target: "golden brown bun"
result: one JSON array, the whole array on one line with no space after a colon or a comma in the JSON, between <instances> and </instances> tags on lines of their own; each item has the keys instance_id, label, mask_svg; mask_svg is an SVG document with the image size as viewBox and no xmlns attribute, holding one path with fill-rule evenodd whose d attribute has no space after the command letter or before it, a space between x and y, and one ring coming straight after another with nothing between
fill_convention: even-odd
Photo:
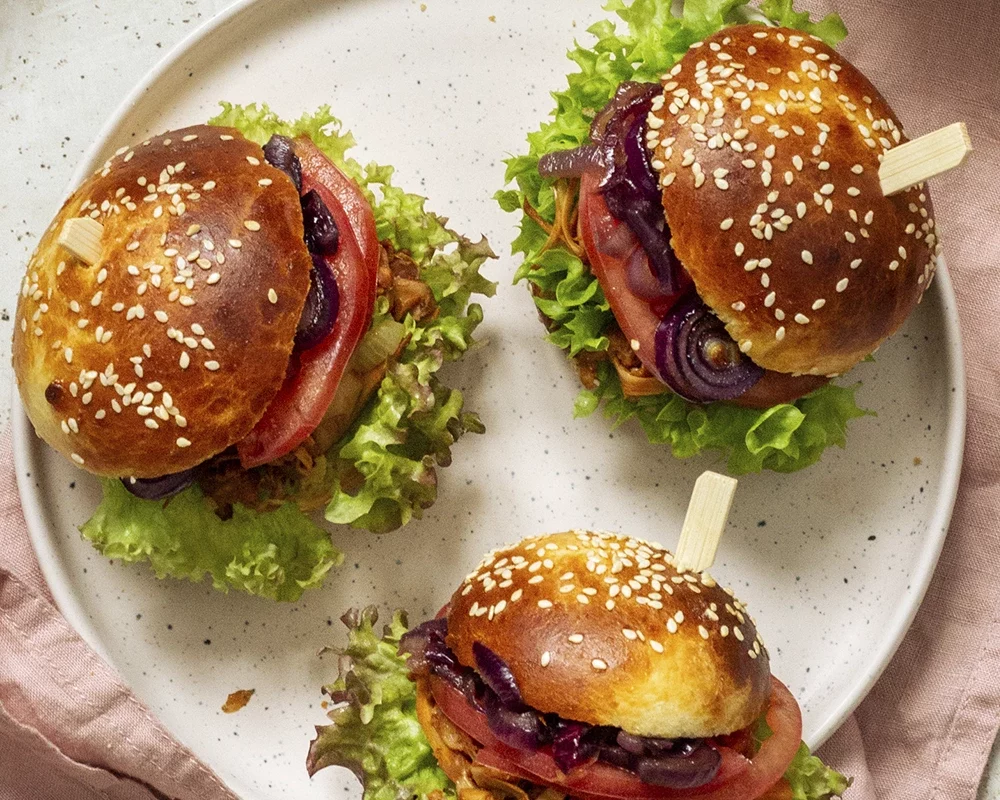
<instances>
[{"instance_id":1,"label":"golden brown bun","mask_svg":"<svg viewBox=\"0 0 1000 800\"><path fill-rule=\"evenodd\" d=\"M663 106L655 103L651 119L655 164L664 185L663 201L675 251L696 283L697 292L725 323L728 331L754 362L770 370L798 374L833 375L846 371L871 352L903 323L929 284L936 264L937 238L927 189L915 188L886 199L881 193L878 174L882 152L907 140L894 113L870 82L838 53L815 38L796 31L751 25L727 28L692 48L664 79Z\"/></svg>"},{"instance_id":2,"label":"golden brown bun","mask_svg":"<svg viewBox=\"0 0 1000 800\"><path fill-rule=\"evenodd\" d=\"M155 477L192 467L243 438L255 425L282 384L308 288L311 260L303 240L303 225L297 190L287 176L264 161L262 149L230 128L197 126L167 133L119 153L70 197L40 242L25 275L15 320L13 362L22 401L39 437L92 473L109 476ZM56 243L65 220L87 215L104 225L100 262L88 267Z\"/></svg>"},{"instance_id":3,"label":"golden brown bun","mask_svg":"<svg viewBox=\"0 0 1000 800\"><path fill-rule=\"evenodd\" d=\"M531 538L492 553L453 595L448 616L448 644L463 664L475 668L472 646L477 640L496 652L511 668L526 703L540 711L591 724L615 726L637 735L665 737L705 737L732 732L750 724L761 715L769 694L769 658L743 605L706 574L677 573L670 553L657 545L618 535L577 531Z\"/></svg>"}]
</instances>

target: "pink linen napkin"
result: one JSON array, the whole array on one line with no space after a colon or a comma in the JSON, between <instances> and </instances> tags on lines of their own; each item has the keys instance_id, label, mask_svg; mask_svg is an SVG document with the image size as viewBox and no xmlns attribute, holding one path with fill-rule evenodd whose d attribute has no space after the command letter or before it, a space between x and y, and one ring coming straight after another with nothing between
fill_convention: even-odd
<instances>
[{"instance_id":1,"label":"pink linen napkin","mask_svg":"<svg viewBox=\"0 0 1000 800\"><path fill-rule=\"evenodd\" d=\"M0 436L0 800L163 800L237 800L221 781L163 728L118 676L87 646L55 608L31 548L15 484L9 429Z\"/></svg>"},{"instance_id":2,"label":"pink linen napkin","mask_svg":"<svg viewBox=\"0 0 1000 800\"><path fill-rule=\"evenodd\" d=\"M958 120L967 120L977 150L966 168L933 181L933 197L958 298L968 361L969 423L963 479L951 531L927 598L897 655L868 698L822 750L823 758L854 777L851 800L898 799L972 800L1000 723L1000 327L1000 246L995 233L1000 222L1000 4L992 0L807 0L799 4L815 12L840 11L852 33L841 49L878 84L914 136ZM72 630L53 605L30 548L14 483L7 435L0 446L0 799L105 798L128 800L159 797L233 800L234 795L167 732Z\"/></svg>"},{"instance_id":3,"label":"pink linen napkin","mask_svg":"<svg viewBox=\"0 0 1000 800\"><path fill-rule=\"evenodd\" d=\"M968 429L962 479L952 525L930 589L910 631L886 672L849 722L828 742L821 755L856 777L853 800L874 798L955 800L974 799L1000 722L1000 347L1000 237L1000 4L994 0L815 0L807 5L818 11L838 10L852 32L839 49L877 83L913 137L957 121L967 121L975 150L964 167L932 181L932 198L950 272L958 297L967 364Z\"/></svg>"}]
</instances>

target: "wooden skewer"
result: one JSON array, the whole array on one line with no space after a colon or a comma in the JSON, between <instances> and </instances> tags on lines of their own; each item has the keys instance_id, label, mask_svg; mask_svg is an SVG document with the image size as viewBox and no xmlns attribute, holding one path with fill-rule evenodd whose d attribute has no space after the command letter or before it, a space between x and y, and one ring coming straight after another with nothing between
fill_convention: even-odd
<instances>
[{"instance_id":1,"label":"wooden skewer","mask_svg":"<svg viewBox=\"0 0 1000 800\"><path fill-rule=\"evenodd\" d=\"M963 164L972 147L965 123L955 123L889 150L884 155L879 174L883 195L890 196Z\"/></svg>"},{"instance_id":2,"label":"wooden skewer","mask_svg":"<svg viewBox=\"0 0 1000 800\"><path fill-rule=\"evenodd\" d=\"M103 226L94 219L87 217L68 219L64 224L57 241L58 245L68 250L75 256L88 265L92 265L101 259L101 238L103 234Z\"/></svg>"},{"instance_id":3,"label":"wooden skewer","mask_svg":"<svg viewBox=\"0 0 1000 800\"><path fill-rule=\"evenodd\" d=\"M711 567L729 515L738 481L733 478L706 470L696 481L675 553L675 566L679 571L702 572Z\"/></svg>"}]
</instances>

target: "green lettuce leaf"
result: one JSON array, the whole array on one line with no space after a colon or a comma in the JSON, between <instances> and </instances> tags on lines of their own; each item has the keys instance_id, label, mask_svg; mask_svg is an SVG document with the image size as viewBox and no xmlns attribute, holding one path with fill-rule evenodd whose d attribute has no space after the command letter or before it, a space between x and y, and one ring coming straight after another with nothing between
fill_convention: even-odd
<instances>
[{"instance_id":1,"label":"green lettuce leaf","mask_svg":"<svg viewBox=\"0 0 1000 800\"><path fill-rule=\"evenodd\" d=\"M455 787L439 767L416 716L415 684L408 679L405 661L398 653L399 640L407 629L405 616L398 611L380 638L374 629L378 616L374 608L368 608L361 612L351 611L342 618L349 629L348 646L342 651L339 676L333 684L323 688L336 705L328 714L332 724L316 727L317 736L311 744L306 762L310 775L328 766L341 766L352 770L362 784L364 800L398 800L403 797L426 800L433 791L436 800L455 800Z\"/></svg>"},{"instance_id":2,"label":"green lettuce leaf","mask_svg":"<svg viewBox=\"0 0 1000 800\"><path fill-rule=\"evenodd\" d=\"M793 0L764 0L760 9L763 14L780 26L798 29L818 37L831 47L836 47L847 35L847 30L840 16L836 13L832 13L823 18L820 22L812 22L808 12L796 12L793 7Z\"/></svg>"},{"instance_id":3,"label":"green lettuce leaf","mask_svg":"<svg viewBox=\"0 0 1000 800\"><path fill-rule=\"evenodd\" d=\"M600 409L615 427L635 418L652 443L669 445L675 457L688 458L704 451L716 451L727 460L727 471L736 476L768 469L780 472L792 472L817 462L826 448L835 445L843 448L846 443L846 427L848 420L872 413L861 410L855 403L856 386L845 387L829 384L792 404L782 404L764 410L744 408L729 404L694 405L671 393L639 398L625 398L616 371L606 361L598 367L599 385L595 389L582 391L575 402L574 417L585 417Z\"/></svg>"},{"instance_id":4,"label":"green lettuce leaf","mask_svg":"<svg viewBox=\"0 0 1000 800\"><path fill-rule=\"evenodd\" d=\"M409 318L404 322L409 340L402 354L355 425L328 455L333 466L324 473L331 484L332 498L326 510L327 520L377 532L390 531L419 516L436 499L437 483L435 467L450 464L450 448L465 432L483 432L478 416L465 411L462 393L445 385L436 374L446 362L457 360L474 345L473 332L482 320L482 307L470 301L473 294L493 296L496 286L479 273L484 262L496 257L485 240L475 243L448 229L445 219L425 210L425 199L392 185L393 168L372 163L365 166L345 155L355 142L326 106L291 123L279 119L267 106L222 104L223 111L209 123L234 127L262 145L273 133L292 137L305 133L335 162L355 179L373 207L379 237L408 252L417 263L422 279L430 285L440 310L439 316L418 323ZM389 311L385 302L377 306L373 326Z\"/></svg>"},{"instance_id":5,"label":"green lettuce leaf","mask_svg":"<svg viewBox=\"0 0 1000 800\"><path fill-rule=\"evenodd\" d=\"M785 773L784 778L791 790L790 800L830 800L841 796L853 781L824 764L820 758L811 754L804 741Z\"/></svg>"},{"instance_id":6,"label":"green lettuce leaf","mask_svg":"<svg viewBox=\"0 0 1000 800\"><path fill-rule=\"evenodd\" d=\"M547 153L577 147L589 141L589 127L595 111L605 106L623 80L658 81L692 45L726 25L745 21L747 0L685 0L681 16L671 14L672 0L610 0L606 6L624 25L605 19L587 29L595 39L590 46L576 45L567 56L579 69L568 76L568 88L553 93L556 106L550 118L528 136L528 153L507 160L506 182L516 185L494 195L502 210L520 213L527 202L547 222L553 222L555 211L553 182L538 175L538 160ZM721 453L734 475L769 469L790 473L815 463L829 445L844 446L848 421L867 414L855 404L856 387L827 386L800 400L761 411L719 403L695 406L670 393L633 399L623 397L620 381L611 364L602 364L598 388L580 393L574 405L574 416L587 416L603 406L603 413L617 425L635 417L652 443L669 444L675 457L690 457L707 450ZM534 304L550 322L547 338L573 357L583 352L606 352L610 343L606 332L614 317L595 277L581 260L562 247L543 251L548 235L536 221L525 213L511 251L524 257L513 281L532 284ZM794 12L791 0L765 0L759 11L776 23L802 29L836 45L847 32L836 14L814 24L808 14Z\"/></svg>"},{"instance_id":7,"label":"green lettuce leaf","mask_svg":"<svg viewBox=\"0 0 1000 800\"><path fill-rule=\"evenodd\" d=\"M90 520L80 530L105 556L128 562L148 561L158 578L168 576L199 582L208 576L217 590L235 589L279 601L297 601L305 589L320 585L329 570L343 562L343 555L332 545L328 533L314 523L293 504L286 504L272 512L260 513L235 505L231 519L221 520L196 484L167 501L144 501L130 494L118 480L103 480L104 499Z\"/></svg>"}]
</instances>

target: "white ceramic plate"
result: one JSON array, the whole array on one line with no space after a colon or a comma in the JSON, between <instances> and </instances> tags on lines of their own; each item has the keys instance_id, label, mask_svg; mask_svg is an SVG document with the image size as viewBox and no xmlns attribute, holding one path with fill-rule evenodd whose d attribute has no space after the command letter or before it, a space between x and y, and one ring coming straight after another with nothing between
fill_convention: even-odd
<instances>
[{"instance_id":1,"label":"white ceramic plate","mask_svg":"<svg viewBox=\"0 0 1000 800\"><path fill-rule=\"evenodd\" d=\"M407 607L415 621L435 611L484 550L530 533L578 526L622 530L674 545L694 477L715 460L676 461L630 426L611 434L603 419L571 420L576 381L563 355L544 341L526 289L509 285L516 263L506 256L488 268L501 289L489 303L481 337L490 344L449 371L489 427L486 437L468 437L455 448L455 464L441 473L440 499L423 520L382 538L342 529L332 535L348 556L344 567L298 605L277 605L192 584L157 581L145 567L110 564L82 542L76 530L99 502L98 484L38 443L21 411L15 414L18 477L32 537L60 609L177 735L246 798L360 796L348 773L329 769L310 782L303 767L313 725L324 722L319 686L335 675L335 660L315 655L322 645L342 641L339 616L349 606ZM502 156L523 150L524 135L551 110L548 91L564 84L566 50L602 12L598 0L511 0L493 3L428 0L426 6L400 0L270 0L240 3L188 39L145 79L111 119L73 184L122 143L209 117L218 100L265 101L286 117L330 103L359 139L358 158L396 164L398 183L431 197L431 205L469 235L485 232L502 254L515 234L515 219L499 211L490 196L503 182ZM803 705L806 741L818 745L845 718L881 672L913 618L943 543L957 486L964 429L964 385L954 297L944 272L903 331L850 377L865 382L859 400L880 415L853 423L848 450L828 453L820 464L803 473L744 478L714 572L750 603L772 652L774 672L788 683ZM229 691L256 688L248 708L228 717L219 710Z\"/></svg>"}]
</instances>

